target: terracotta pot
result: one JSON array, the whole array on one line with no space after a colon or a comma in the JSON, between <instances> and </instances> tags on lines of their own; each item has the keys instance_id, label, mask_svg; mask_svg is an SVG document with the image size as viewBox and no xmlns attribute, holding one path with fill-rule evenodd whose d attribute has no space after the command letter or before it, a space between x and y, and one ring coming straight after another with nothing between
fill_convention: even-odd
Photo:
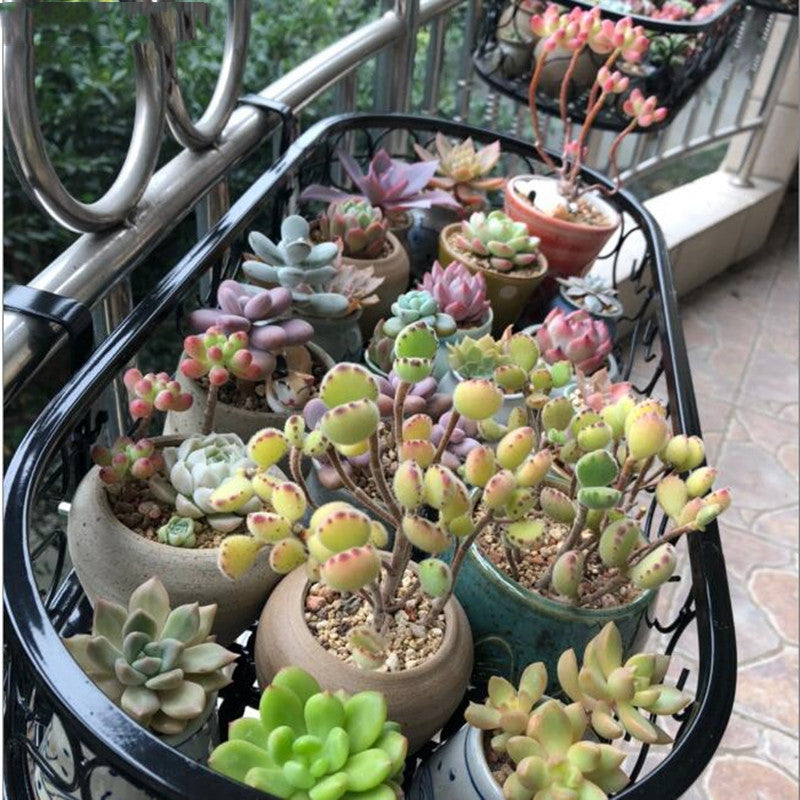
<instances>
[{"instance_id":1,"label":"terracotta pot","mask_svg":"<svg viewBox=\"0 0 800 800\"><path fill-rule=\"evenodd\" d=\"M255 661L259 685L265 687L281 668L288 665L297 665L311 673L324 688L335 690L340 688L352 693L365 690L376 690L384 693L387 699L390 719L399 723L408 739L410 752L415 752L439 730L456 709L464 695L472 668L472 638L464 613L457 601L451 599L445 607L446 631L439 650L420 666L397 673L366 671L340 660L322 647L308 629L304 616L304 601L308 585L305 569L300 567L286 577L272 594L260 618L255 645Z\"/></svg>"},{"instance_id":2,"label":"terracotta pot","mask_svg":"<svg viewBox=\"0 0 800 800\"><path fill-rule=\"evenodd\" d=\"M590 194L583 196L607 216L609 223L603 226L593 226L557 219L543 212L514 190L514 183L520 180L541 182L551 194L556 179L545 176L524 175L515 177L508 182L505 194L504 212L514 220L525 222L531 235L539 237L541 250L547 259L551 274L547 282L555 285L555 277L583 276L589 269L594 260L620 224L620 216L610 204L598 195Z\"/></svg>"},{"instance_id":3,"label":"terracotta pot","mask_svg":"<svg viewBox=\"0 0 800 800\"><path fill-rule=\"evenodd\" d=\"M461 261L472 273L481 272L486 282L487 296L491 304L494 316L492 331L495 336L500 336L507 326L516 323L536 287L541 283L548 269L548 263L543 251L531 272L523 275L515 271L504 273L484 267L479 259L467 255L456 250L451 239L461 231L460 223L454 223L444 228L440 234L439 245L439 260L443 268L454 261Z\"/></svg>"},{"instance_id":4,"label":"terracotta pot","mask_svg":"<svg viewBox=\"0 0 800 800\"><path fill-rule=\"evenodd\" d=\"M201 605L217 603L218 607L213 630L224 645L232 642L257 618L267 597L280 578L270 567L266 547L258 554L255 565L246 575L234 582L225 577L217 568L217 548L193 549L177 548L144 538L117 520L109 504L105 486L99 478L99 468L95 467L84 476L73 497L68 518L67 535L69 554L81 584L92 604L97 597L126 605L134 589L153 576L160 577L169 595L172 607L199 601ZM177 445L182 439L178 437L153 437L158 446Z\"/></svg>"},{"instance_id":5,"label":"terracotta pot","mask_svg":"<svg viewBox=\"0 0 800 800\"><path fill-rule=\"evenodd\" d=\"M396 236L391 231L387 233L387 240L391 247L391 252L385 258L371 259L358 259L342 256L342 263L351 264L358 268L373 266L375 277L383 277L385 282L376 290L380 300L377 304L365 307L359 323L364 341L368 341L371 337L378 321L391 316L391 306L398 296L406 291L409 283L410 265L408 254Z\"/></svg>"},{"instance_id":6,"label":"terracotta pot","mask_svg":"<svg viewBox=\"0 0 800 800\"><path fill-rule=\"evenodd\" d=\"M283 428L287 418L296 411L288 409L282 412L253 411L218 402L214 417L214 431L221 433L235 433L246 443L253 434L266 427ZM208 393L195 381L188 378L178 369L175 374L182 388L193 396L193 404L187 411L178 413L168 412L164 424L164 435L173 435L188 436L200 433ZM334 361L323 348L313 342L306 344L314 359L328 370L334 365Z\"/></svg>"}]
</instances>

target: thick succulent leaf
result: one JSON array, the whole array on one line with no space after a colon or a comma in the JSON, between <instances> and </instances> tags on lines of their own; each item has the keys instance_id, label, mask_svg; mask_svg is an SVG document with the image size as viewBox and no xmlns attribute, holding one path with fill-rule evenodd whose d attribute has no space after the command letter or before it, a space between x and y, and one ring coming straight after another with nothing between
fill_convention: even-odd
<instances>
[{"instance_id":1,"label":"thick succulent leaf","mask_svg":"<svg viewBox=\"0 0 800 800\"><path fill-rule=\"evenodd\" d=\"M660 685L653 687L655 689L659 689L658 699L654 703L647 705L647 710L658 715L669 715L676 714L688 705L691 701L691 696L675 687Z\"/></svg>"},{"instance_id":2,"label":"thick succulent leaf","mask_svg":"<svg viewBox=\"0 0 800 800\"><path fill-rule=\"evenodd\" d=\"M130 612L142 610L155 620L159 631L163 625L170 610L170 603L168 594L163 584L159 578L153 577L135 589L130 598L128 607Z\"/></svg>"},{"instance_id":3,"label":"thick succulent leaf","mask_svg":"<svg viewBox=\"0 0 800 800\"><path fill-rule=\"evenodd\" d=\"M173 669L154 676L148 679L145 684L146 688L155 691L164 691L178 688L184 679L184 672L180 669Z\"/></svg>"},{"instance_id":4,"label":"thick succulent leaf","mask_svg":"<svg viewBox=\"0 0 800 800\"><path fill-rule=\"evenodd\" d=\"M121 697L120 704L123 710L138 721L143 722L148 720L159 710L160 706L159 695L155 692L143 686L128 686L123 693Z\"/></svg>"},{"instance_id":5,"label":"thick succulent leaf","mask_svg":"<svg viewBox=\"0 0 800 800\"><path fill-rule=\"evenodd\" d=\"M264 750L267 750L268 734L261 723L260 719L249 717L241 717L230 724L228 731L228 739L234 741L247 741Z\"/></svg>"},{"instance_id":6,"label":"thick succulent leaf","mask_svg":"<svg viewBox=\"0 0 800 800\"><path fill-rule=\"evenodd\" d=\"M324 741L335 727L341 728L345 721L345 709L343 704L336 696L329 692L321 692L312 696L306 701L304 709L304 718L308 732Z\"/></svg>"},{"instance_id":7,"label":"thick succulent leaf","mask_svg":"<svg viewBox=\"0 0 800 800\"><path fill-rule=\"evenodd\" d=\"M392 773L392 760L386 752L377 748L373 748L356 753L348 759L343 771L347 774L349 792L362 792L373 789L383 783Z\"/></svg>"},{"instance_id":8,"label":"thick succulent leaf","mask_svg":"<svg viewBox=\"0 0 800 800\"><path fill-rule=\"evenodd\" d=\"M563 690L572 701L580 701L582 697L582 692L579 683L579 670L576 656L574 650L570 649L563 652L559 658L557 665L557 673L559 681Z\"/></svg>"},{"instance_id":9,"label":"thick succulent leaf","mask_svg":"<svg viewBox=\"0 0 800 800\"><path fill-rule=\"evenodd\" d=\"M296 694L290 690L281 686L277 686L273 684L263 692L260 702L259 709L262 723L267 731L271 732L276 728L283 726L288 726L298 735L305 733L305 724L303 716L303 704Z\"/></svg>"},{"instance_id":10,"label":"thick succulent leaf","mask_svg":"<svg viewBox=\"0 0 800 800\"><path fill-rule=\"evenodd\" d=\"M507 680L498 676L491 676L488 683L488 694L489 700L492 706L497 707L506 706L516 701L516 691L511 683Z\"/></svg>"},{"instance_id":11,"label":"thick succulent leaf","mask_svg":"<svg viewBox=\"0 0 800 800\"><path fill-rule=\"evenodd\" d=\"M120 649L122 645L122 629L129 613L123 606L100 598L95 602L92 630L94 636L104 636L115 648Z\"/></svg>"},{"instance_id":12,"label":"thick succulent leaf","mask_svg":"<svg viewBox=\"0 0 800 800\"><path fill-rule=\"evenodd\" d=\"M345 765L350 753L350 740L348 735L344 728L334 728L330 733L325 741L323 752L323 756L327 761L331 772L335 772L341 769Z\"/></svg>"},{"instance_id":13,"label":"thick succulent leaf","mask_svg":"<svg viewBox=\"0 0 800 800\"><path fill-rule=\"evenodd\" d=\"M630 704L626 703L617 703L616 708L619 719L623 726L632 736L640 741L651 744L655 743L659 738L657 729L652 723Z\"/></svg>"},{"instance_id":14,"label":"thick succulent leaf","mask_svg":"<svg viewBox=\"0 0 800 800\"><path fill-rule=\"evenodd\" d=\"M375 745L379 749L385 752L391 760L392 764L390 775L393 776L399 773L403 770L408 752L408 740L402 733L395 731L388 731L384 730Z\"/></svg>"},{"instance_id":15,"label":"thick succulent leaf","mask_svg":"<svg viewBox=\"0 0 800 800\"><path fill-rule=\"evenodd\" d=\"M231 663L237 659L238 655L213 642L207 642L192 646L184 650L177 665L187 673L210 673Z\"/></svg>"},{"instance_id":16,"label":"thick succulent leaf","mask_svg":"<svg viewBox=\"0 0 800 800\"><path fill-rule=\"evenodd\" d=\"M204 691L208 694L223 688L231 684L232 680L228 670L224 669L212 673L202 674L194 674L189 676L192 681L202 687Z\"/></svg>"},{"instance_id":17,"label":"thick succulent leaf","mask_svg":"<svg viewBox=\"0 0 800 800\"><path fill-rule=\"evenodd\" d=\"M545 703L534 712L528 728L529 736L532 732L535 738L543 745L550 757L563 756L573 742L573 733L570 721L557 701L551 700Z\"/></svg>"},{"instance_id":18,"label":"thick succulent leaf","mask_svg":"<svg viewBox=\"0 0 800 800\"><path fill-rule=\"evenodd\" d=\"M303 706L314 695L320 692L321 688L316 680L306 671L296 666L289 666L281 669L275 676L271 685L291 691L299 700Z\"/></svg>"},{"instance_id":19,"label":"thick succulent leaf","mask_svg":"<svg viewBox=\"0 0 800 800\"><path fill-rule=\"evenodd\" d=\"M159 626L156 620L147 612L140 608L132 612L128 617L123 627L122 636L126 638L129 633L136 631L144 633L151 640L156 639L158 635Z\"/></svg>"},{"instance_id":20,"label":"thick succulent leaf","mask_svg":"<svg viewBox=\"0 0 800 800\"><path fill-rule=\"evenodd\" d=\"M215 748L208 760L209 766L216 771L229 777L244 783L245 777L250 770L256 768L270 769L275 766L266 752L250 742L239 740L230 740Z\"/></svg>"},{"instance_id":21,"label":"thick succulent leaf","mask_svg":"<svg viewBox=\"0 0 800 800\"><path fill-rule=\"evenodd\" d=\"M142 686L146 681L148 677L133 668L124 658L120 657L115 663L114 668L114 673L118 681L125 686Z\"/></svg>"},{"instance_id":22,"label":"thick succulent leaf","mask_svg":"<svg viewBox=\"0 0 800 800\"><path fill-rule=\"evenodd\" d=\"M159 710L151 719L148 726L154 731L163 735L168 735L173 736L182 733L186 728L188 724L186 720L173 719Z\"/></svg>"},{"instance_id":23,"label":"thick succulent leaf","mask_svg":"<svg viewBox=\"0 0 800 800\"><path fill-rule=\"evenodd\" d=\"M267 739L267 752L276 764L282 766L293 757L293 751L292 746L295 739L295 733L291 727L285 725L281 725L270 732Z\"/></svg>"},{"instance_id":24,"label":"thick succulent leaf","mask_svg":"<svg viewBox=\"0 0 800 800\"><path fill-rule=\"evenodd\" d=\"M499 710L487 705L481 705L471 702L465 712L465 719L471 725L482 730L495 730L499 729L501 716Z\"/></svg>"},{"instance_id":25,"label":"thick succulent leaf","mask_svg":"<svg viewBox=\"0 0 800 800\"><path fill-rule=\"evenodd\" d=\"M510 758L515 764L519 764L525 758L536 756L546 760L547 755L543 747L535 740L527 736L514 736L509 739L506 745L506 749Z\"/></svg>"},{"instance_id":26,"label":"thick succulent leaf","mask_svg":"<svg viewBox=\"0 0 800 800\"><path fill-rule=\"evenodd\" d=\"M172 611L167 618L162 631L162 639L174 639L183 643L189 642L197 635L200 625L199 603L181 605Z\"/></svg>"},{"instance_id":27,"label":"thick succulent leaf","mask_svg":"<svg viewBox=\"0 0 800 800\"><path fill-rule=\"evenodd\" d=\"M205 642L211 634L218 607L216 603L211 604L199 607L200 623L197 634L185 644L189 646Z\"/></svg>"},{"instance_id":28,"label":"thick succulent leaf","mask_svg":"<svg viewBox=\"0 0 800 800\"><path fill-rule=\"evenodd\" d=\"M161 709L165 714L178 719L193 719L199 716L203 711L207 701L206 694L202 687L190 681L185 681L177 688L160 693Z\"/></svg>"},{"instance_id":29,"label":"thick succulent leaf","mask_svg":"<svg viewBox=\"0 0 800 800\"><path fill-rule=\"evenodd\" d=\"M350 698L345 705L345 723L344 728L349 736L351 753L358 753L371 747L381 734L384 723L387 718L387 707L386 700L383 694L373 691L365 691L357 694Z\"/></svg>"},{"instance_id":30,"label":"thick succulent leaf","mask_svg":"<svg viewBox=\"0 0 800 800\"><path fill-rule=\"evenodd\" d=\"M124 637L122 649L122 653L128 662L132 663L136 660L149 644L153 643L151 638L146 634L140 631L132 631Z\"/></svg>"},{"instance_id":31,"label":"thick succulent leaf","mask_svg":"<svg viewBox=\"0 0 800 800\"><path fill-rule=\"evenodd\" d=\"M97 636L89 639L86 644L86 655L92 664L94 665L95 671L106 672L113 672L117 660L120 654L104 636Z\"/></svg>"}]
</instances>

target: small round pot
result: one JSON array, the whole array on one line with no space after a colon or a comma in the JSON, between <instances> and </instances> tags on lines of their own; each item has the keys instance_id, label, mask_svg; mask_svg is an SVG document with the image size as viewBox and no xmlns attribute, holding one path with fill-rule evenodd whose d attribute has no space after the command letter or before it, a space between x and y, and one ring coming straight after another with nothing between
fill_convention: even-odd
<instances>
[{"instance_id":1,"label":"small round pot","mask_svg":"<svg viewBox=\"0 0 800 800\"><path fill-rule=\"evenodd\" d=\"M410 265L408 253L394 234L390 230L387 234L387 241L391 248L391 252L383 258L371 259L359 259L342 256L342 263L353 265L358 268L373 267L375 278L385 278L377 290L379 301L376 305L365 306L359 323L363 337L366 341L372 334L378 321L391 316L391 305L399 295L406 291L409 283Z\"/></svg>"},{"instance_id":2,"label":"small round pot","mask_svg":"<svg viewBox=\"0 0 800 800\"><path fill-rule=\"evenodd\" d=\"M411 274L414 282L421 281L425 273L429 271L434 261L438 258L439 238L442 229L448 225L457 222L464 217L464 213L457 209L446 207L434 207L428 210L415 209L411 212L413 220L411 228L406 233L406 243L411 263Z\"/></svg>"},{"instance_id":3,"label":"small round pot","mask_svg":"<svg viewBox=\"0 0 800 800\"><path fill-rule=\"evenodd\" d=\"M524 395L520 392L514 393L504 394L503 404L499 411L491 418L499 423L503 424L507 423L510 416L511 411L516 407L524 405ZM456 371L451 368L441 380L439 386L439 392L451 395L457 385L465 379Z\"/></svg>"},{"instance_id":4,"label":"small round pot","mask_svg":"<svg viewBox=\"0 0 800 800\"><path fill-rule=\"evenodd\" d=\"M613 311L607 312L599 312L591 311L583 306L576 304L565 295L565 287L561 286L557 295L553 298L548 307L548 311L554 308L560 308L568 313L578 310L582 310L595 319L603 321L606 324L613 339L615 335L617 322L623 314L624 310L621 303L615 300Z\"/></svg>"},{"instance_id":5,"label":"small round pot","mask_svg":"<svg viewBox=\"0 0 800 800\"><path fill-rule=\"evenodd\" d=\"M574 52L560 46L556 48L547 59L541 71L540 80L537 91L549 95L552 99L557 99L560 93L562 81L566 73ZM595 66L592 52L587 47L577 59L567 92L568 99L572 99L591 87L595 79L596 71L599 64ZM534 49L530 61L535 62L540 57L544 43L540 40Z\"/></svg>"},{"instance_id":6,"label":"small round pot","mask_svg":"<svg viewBox=\"0 0 800 800\"><path fill-rule=\"evenodd\" d=\"M311 342L324 351L334 363L346 361L358 362L361 357L363 342L359 321L362 314L362 308L345 317L333 318L311 317L305 319L314 327L315 332Z\"/></svg>"},{"instance_id":7,"label":"small round pot","mask_svg":"<svg viewBox=\"0 0 800 800\"><path fill-rule=\"evenodd\" d=\"M105 486L99 478L99 467L94 467L82 479L72 500L67 527L67 538L69 554L81 584L91 602L101 598L126 606L133 590L154 575L161 579L169 595L172 607L197 602L203 605L216 603L218 607L213 630L222 644L233 642L258 616L270 592L281 578L270 569L267 548L261 550L252 569L235 582L225 577L217 566L218 550L214 548L195 549L174 547L144 538L121 523L114 515L108 500ZM154 442L160 446L179 444L181 438L155 437Z\"/></svg>"},{"instance_id":8,"label":"small round pot","mask_svg":"<svg viewBox=\"0 0 800 800\"><path fill-rule=\"evenodd\" d=\"M492 330L495 336L500 336L507 326L516 323L535 289L542 281L548 270L548 262L543 251L539 255L536 265L524 274L515 271L504 273L486 268L479 259L461 253L455 248L452 239L460 232L460 223L453 223L442 230L439 241L439 260L443 268L454 261L461 261L471 272L483 274L486 283L487 297L490 301L494 316Z\"/></svg>"},{"instance_id":9,"label":"small round pot","mask_svg":"<svg viewBox=\"0 0 800 800\"><path fill-rule=\"evenodd\" d=\"M288 408L281 412L256 411L240 408L234 405L218 402L214 416L214 431L221 433L236 433L245 443L257 432L267 427L282 428L290 415L299 412ZM208 392L202 388L197 381L188 378L178 369L174 375L184 391L189 392L193 398L192 406L186 411L177 413L171 411L167 413L164 426L164 435L173 435L188 436L200 433ZM306 344L313 358L327 370L335 364L334 359L319 345L311 341Z\"/></svg>"},{"instance_id":10,"label":"small round pot","mask_svg":"<svg viewBox=\"0 0 800 800\"><path fill-rule=\"evenodd\" d=\"M543 661L550 677L548 692L558 693L557 662L562 652L571 647L580 655L589 641L610 621L614 621L620 631L625 652L630 652L643 642L648 630L642 624L645 614L656 596L655 590L647 591L627 605L604 609L584 609L546 598L519 585L494 565L480 550L477 545L473 545L463 561L455 592L467 615L475 643L475 664L472 682L482 692L492 674L504 677L517 685L523 671L530 663Z\"/></svg>"},{"instance_id":11,"label":"small round pot","mask_svg":"<svg viewBox=\"0 0 800 800\"><path fill-rule=\"evenodd\" d=\"M446 629L439 650L418 667L395 673L365 671L340 660L322 647L309 630L304 617L304 602L309 583L303 566L288 575L272 594L260 617L255 646L255 661L258 680L261 687L266 686L281 668L288 665L300 666L314 676L323 687L331 690L342 689L351 693L367 690L380 691L387 697L388 718L400 724L404 735L409 739L409 752L415 752L439 730L455 710L464 696L472 667L472 639L466 618L458 602L451 598L445 607Z\"/></svg>"},{"instance_id":12,"label":"small round pot","mask_svg":"<svg viewBox=\"0 0 800 800\"><path fill-rule=\"evenodd\" d=\"M525 222L531 235L539 237L541 251L546 256L552 278L556 277L583 276L589 269L594 260L620 224L621 217L610 204L596 193L583 196L604 214L609 221L605 226L594 226L557 219L543 212L524 197L514 190L515 182L520 180L541 182L544 191L551 194L556 183L554 177L525 175L515 177L508 181L505 194L504 212L514 220Z\"/></svg>"},{"instance_id":13,"label":"small round pot","mask_svg":"<svg viewBox=\"0 0 800 800\"><path fill-rule=\"evenodd\" d=\"M434 751L417 769L413 777L407 800L503 800L503 790L494 779L486 760L483 741L484 732L469 725L465 724L441 746Z\"/></svg>"},{"instance_id":14,"label":"small round pot","mask_svg":"<svg viewBox=\"0 0 800 800\"><path fill-rule=\"evenodd\" d=\"M204 764L220 738L216 706L217 693L213 693L201 715L189 724L182 733L172 736L157 736L161 741L178 750L193 761ZM68 784L74 780L76 762L81 758L87 761L94 759L94 753L84 745L80 746L81 754L74 754L70 740L59 717L55 713L46 729L38 749L40 755L53 771ZM112 768L100 764L92 770L89 785L89 796L106 800L152 800L152 795L128 782L125 778ZM32 770L33 793L36 800L80 800L82 796L80 785L70 792L58 787L39 766L35 765Z\"/></svg>"}]
</instances>

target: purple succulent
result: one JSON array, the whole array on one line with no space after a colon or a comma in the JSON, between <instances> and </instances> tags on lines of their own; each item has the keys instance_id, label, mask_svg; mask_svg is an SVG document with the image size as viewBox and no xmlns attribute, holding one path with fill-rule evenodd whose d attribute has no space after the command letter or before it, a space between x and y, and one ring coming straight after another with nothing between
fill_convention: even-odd
<instances>
[{"instance_id":1,"label":"purple succulent","mask_svg":"<svg viewBox=\"0 0 800 800\"><path fill-rule=\"evenodd\" d=\"M230 280L225 280L220 284L217 295L218 309L197 309L189 315L189 324L194 332L203 333L213 326L218 328L225 334L241 331L248 333L249 347L254 357L267 375L276 367L274 353L292 346L305 344L314 336L314 328L303 319L283 319L290 311L292 300L291 291L283 287L264 289Z\"/></svg>"},{"instance_id":2,"label":"purple succulent","mask_svg":"<svg viewBox=\"0 0 800 800\"><path fill-rule=\"evenodd\" d=\"M455 470L462 464L468 453L480 444L474 437L478 434L477 422L461 417L458 421L449 441L441 460L443 465ZM438 445L443 435L453 411L447 411L440 416L437 422L433 427L431 439L434 445Z\"/></svg>"},{"instance_id":3,"label":"purple succulent","mask_svg":"<svg viewBox=\"0 0 800 800\"><path fill-rule=\"evenodd\" d=\"M473 273L460 262L453 262L443 269L437 260L429 272L424 274L419 288L427 290L437 302L440 311L451 316L459 326L478 325L483 321L490 307L490 303L486 296L486 285L483 273Z\"/></svg>"},{"instance_id":4,"label":"purple succulent","mask_svg":"<svg viewBox=\"0 0 800 800\"><path fill-rule=\"evenodd\" d=\"M440 189L424 190L433 177L439 164L438 160L410 164L390 157L386 149L380 149L371 160L367 174L363 173L355 159L347 153L339 151L340 162L357 189L372 206L380 207L385 217L414 208L429 209L434 206L460 208L459 203L448 193ZM345 192L335 188L314 184L306 189L300 197L301 201L316 200L328 202L336 202L353 196L353 192Z\"/></svg>"}]
</instances>

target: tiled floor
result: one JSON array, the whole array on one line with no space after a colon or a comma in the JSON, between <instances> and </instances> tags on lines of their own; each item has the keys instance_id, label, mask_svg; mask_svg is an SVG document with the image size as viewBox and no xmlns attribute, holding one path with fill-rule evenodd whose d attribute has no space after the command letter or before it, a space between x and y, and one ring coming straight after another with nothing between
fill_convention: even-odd
<instances>
[{"instance_id":1,"label":"tiled floor","mask_svg":"<svg viewBox=\"0 0 800 800\"><path fill-rule=\"evenodd\" d=\"M798 796L798 340L799 330L797 193L789 194L765 249L680 301L680 306L709 461L719 467L721 484L733 487L735 505L725 514L721 528L734 608L739 656L738 681L734 712L717 756L691 791L684 796L686 800L729 800L746 797L761 800L795 800Z\"/></svg>"}]
</instances>

